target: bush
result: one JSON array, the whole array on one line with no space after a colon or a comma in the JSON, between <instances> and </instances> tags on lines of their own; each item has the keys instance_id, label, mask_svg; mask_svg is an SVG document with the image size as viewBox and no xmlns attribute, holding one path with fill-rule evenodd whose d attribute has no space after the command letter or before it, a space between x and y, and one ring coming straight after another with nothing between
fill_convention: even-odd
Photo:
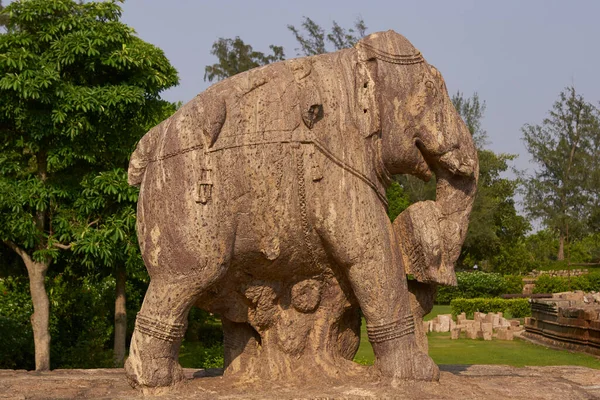
<instances>
[{"instance_id":1,"label":"bush","mask_svg":"<svg viewBox=\"0 0 600 400\"><path fill-rule=\"evenodd\" d=\"M181 346L179 360L180 364L185 368L223 368L224 360L224 352L222 344L218 344L208 347L204 346L198 342L188 342L184 341Z\"/></svg>"},{"instance_id":2,"label":"bush","mask_svg":"<svg viewBox=\"0 0 600 400\"><path fill-rule=\"evenodd\" d=\"M516 318L523 318L531 315L531 307L528 299L510 299L506 311L511 317Z\"/></svg>"},{"instance_id":3,"label":"bush","mask_svg":"<svg viewBox=\"0 0 600 400\"><path fill-rule=\"evenodd\" d=\"M600 272L593 272L585 275L575 276L570 278L566 277L553 277L546 275L542 275L537 278L534 290L534 293L557 293L569 291L580 290L585 292L596 291L600 291Z\"/></svg>"},{"instance_id":4,"label":"bush","mask_svg":"<svg viewBox=\"0 0 600 400\"><path fill-rule=\"evenodd\" d=\"M519 275L504 275L505 289L505 294L513 294L522 293L524 284L523 281L523 277Z\"/></svg>"},{"instance_id":5,"label":"bush","mask_svg":"<svg viewBox=\"0 0 600 400\"><path fill-rule=\"evenodd\" d=\"M35 369L34 356L33 334L30 319L33 309L29 293L28 282L26 278L9 278L0 279L0 369Z\"/></svg>"},{"instance_id":6,"label":"bush","mask_svg":"<svg viewBox=\"0 0 600 400\"><path fill-rule=\"evenodd\" d=\"M209 348L218 345L222 345L223 341L223 332L221 322L216 316L198 308L194 307L190 310L188 317L188 326L185 337L186 340L192 342L201 342L203 346Z\"/></svg>"},{"instance_id":7,"label":"bush","mask_svg":"<svg viewBox=\"0 0 600 400\"><path fill-rule=\"evenodd\" d=\"M45 278L50 304L51 368L95 368L112 366L112 339L114 311L114 279L109 277L96 281L78 278L67 273ZM29 292L29 281L24 277L0 278L0 368L33 369L35 365L33 334L30 319L33 309Z\"/></svg>"},{"instance_id":8,"label":"bush","mask_svg":"<svg viewBox=\"0 0 600 400\"><path fill-rule=\"evenodd\" d=\"M514 318L520 318L531 315L530 307L528 299L512 299L490 298L475 298L471 299L457 298L450 302L452 315L456 317L459 314L463 312L467 314L468 317L472 317L475 312L482 312L486 313L495 312L502 312L508 314Z\"/></svg>"},{"instance_id":9,"label":"bush","mask_svg":"<svg viewBox=\"0 0 600 400\"><path fill-rule=\"evenodd\" d=\"M522 292L523 284L521 276L509 275L505 277L496 273L477 272L456 272L458 287L443 286L439 288L436 300L436 304L449 304L453 298L492 298L508 293L518 293Z\"/></svg>"},{"instance_id":10,"label":"bush","mask_svg":"<svg viewBox=\"0 0 600 400\"><path fill-rule=\"evenodd\" d=\"M50 305L51 363L52 368L104 368L112 367L112 343L113 337L115 281L113 277L106 277L102 279L82 278L76 277L68 273L63 273L48 280L47 285L50 301Z\"/></svg>"}]
</instances>

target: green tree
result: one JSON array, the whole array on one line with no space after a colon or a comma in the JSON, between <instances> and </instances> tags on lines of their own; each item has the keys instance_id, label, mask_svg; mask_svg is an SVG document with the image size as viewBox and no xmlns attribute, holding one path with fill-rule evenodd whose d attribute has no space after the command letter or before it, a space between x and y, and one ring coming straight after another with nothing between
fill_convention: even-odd
<instances>
[{"instance_id":1,"label":"green tree","mask_svg":"<svg viewBox=\"0 0 600 400\"><path fill-rule=\"evenodd\" d=\"M143 134L145 124L163 103L159 96L161 91L177 83L177 74L161 50L135 36L132 29L119 21L121 9L116 1L82 3L69 0L29 0L13 2L5 9L10 15L7 33L0 36L0 231L0 239L21 257L27 269L34 312L31 319L34 334L36 370L47 370L50 366L49 303L45 285L45 277L49 267L60 251L76 247L76 235L96 223L82 218L75 205L83 190L82 182L91 173L125 166L136 140Z\"/></svg>"},{"instance_id":2,"label":"green tree","mask_svg":"<svg viewBox=\"0 0 600 400\"><path fill-rule=\"evenodd\" d=\"M239 36L234 39L226 38L220 38L213 43L211 53L217 58L218 62L205 67L204 80L210 82L222 80L247 70L274 62L285 60L285 55L283 47L270 45L271 54L267 54L254 50L251 45L246 44ZM351 47L365 34L367 28L361 18L354 23L354 29L344 29L334 21L333 26L330 33L326 35L323 29L308 17L304 17L303 28L306 32L303 34L292 25L288 25L288 29L293 32L305 55L323 54L327 52L325 41L329 41L333 46L335 50Z\"/></svg>"},{"instance_id":3,"label":"green tree","mask_svg":"<svg viewBox=\"0 0 600 400\"><path fill-rule=\"evenodd\" d=\"M211 54L217 57L218 62L205 68L204 80L211 82L214 80L221 80L256 67L283 60L285 57L283 48L278 46L271 45L270 48L273 54L265 55L264 53L253 50L252 46L245 44L241 38L237 37L235 39L219 38L212 46Z\"/></svg>"},{"instance_id":4,"label":"green tree","mask_svg":"<svg viewBox=\"0 0 600 400\"><path fill-rule=\"evenodd\" d=\"M514 272L527 264L519 262L508 255L516 254L516 248L523 248L522 241L524 236L530 228L528 221L516 212L514 196L520 184L520 179L509 179L503 175L510 169L509 162L515 159L516 155L497 153L485 148L487 144L487 133L482 126L482 121L486 107L486 103L480 100L477 92L470 98L465 98L461 92L457 92L452 98L453 104L465 122L477 146L480 170L478 188L472 212L468 231L459 262L469 265L477 263L487 265L490 270L507 273Z\"/></svg>"},{"instance_id":5,"label":"green tree","mask_svg":"<svg viewBox=\"0 0 600 400\"><path fill-rule=\"evenodd\" d=\"M387 188L386 192L386 196L388 200L388 215L391 221L394 221L397 216L403 211L408 208L411 203L409 197L405 192L402 186L397 182L393 181L391 185Z\"/></svg>"},{"instance_id":6,"label":"green tree","mask_svg":"<svg viewBox=\"0 0 600 400\"><path fill-rule=\"evenodd\" d=\"M525 125L522 129L524 143L537 167L526 180L524 201L526 211L530 217L541 221L544 226L557 234L559 240L557 260L565 260L565 243L567 236L578 239L584 235L591 215L595 214L593 207L594 199L589 183L589 177L595 178L599 173L597 159L598 137L600 133L600 125L597 108L583 99L576 91L574 87L568 87L560 93L559 99L555 102L548 118L544 119L541 125Z\"/></svg>"},{"instance_id":7,"label":"green tree","mask_svg":"<svg viewBox=\"0 0 600 400\"><path fill-rule=\"evenodd\" d=\"M324 29L310 18L305 16L301 25L304 33L293 25L287 25L288 29L293 33L300 47L296 49L298 55L310 56L329 52L326 45L328 41L333 47L333 51L351 47L365 35L367 28L362 18L358 18L354 23L353 28L346 29L341 27L335 20L330 32L326 34Z\"/></svg>"},{"instance_id":8,"label":"green tree","mask_svg":"<svg viewBox=\"0 0 600 400\"><path fill-rule=\"evenodd\" d=\"M0 27L6 27L8 23L8 15L4 13L3 12L4 6L3 8L2 1L0 0Z\"/></svg>"},{"instance_id":9,"label":"green tree","mask_svg":"<svg viewBox=\"0 0 600 400\"><path fill-rule=\"evenodd\" d=\"M79 256L83 265L104 275L108 273L115 276L116 288L114 322L114 335L113 358L115 367L123 365L126 349L127 318L126 305L126 275L146 275L137 242L136 227L136 205L138 197L138 189L127 184L127 171L121 167L113 170L87 175L82 182L82 193L75 203L76 210L84 219L94 221L85 227L78 236L73 248L74 253Z\"/></svg>"}]
</instances>

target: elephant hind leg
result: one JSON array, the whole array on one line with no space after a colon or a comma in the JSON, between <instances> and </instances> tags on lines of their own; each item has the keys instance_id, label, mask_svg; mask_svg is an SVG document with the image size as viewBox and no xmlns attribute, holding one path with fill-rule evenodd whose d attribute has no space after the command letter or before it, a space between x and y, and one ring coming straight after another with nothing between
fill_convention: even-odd
<instances>
[{"instance_id":1,"label":"elephant hind leg","mask_svg":"<svg viewBox=\"0 0 600 400\"><path fill-rule=\"evenodd\" d=\"M142 307L136 318L136 324L131 342L129 356L125 364L126 374L131 385L135 387L162 387L172 385L184 379L183 371L178 361L179 349L187 328L187 317L190 309L200 295L207 289L206 280L202 279L195 281L193 277L185 276L174 279L161 276L153 278L146 293Z\"/></svg>"}]
</instances>

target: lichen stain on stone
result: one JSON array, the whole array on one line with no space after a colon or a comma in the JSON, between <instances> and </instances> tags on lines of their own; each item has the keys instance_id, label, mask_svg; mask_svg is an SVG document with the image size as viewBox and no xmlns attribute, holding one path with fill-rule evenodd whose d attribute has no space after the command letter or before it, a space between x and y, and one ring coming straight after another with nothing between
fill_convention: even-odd
<instances>
[{"instance_id":1,"label":"lichen stain on stone","mask_svg":"<svg viewBox=\"0 0 600 400\"><path fill-rule=\"evenodd\" d=\"M161 250L159 243L161 231L158 225L155 225L152 229L150 233L152 245L153 245L150 251L150 263L155 266L159 265L159 257Z\"/></svg>"}]
</instances>

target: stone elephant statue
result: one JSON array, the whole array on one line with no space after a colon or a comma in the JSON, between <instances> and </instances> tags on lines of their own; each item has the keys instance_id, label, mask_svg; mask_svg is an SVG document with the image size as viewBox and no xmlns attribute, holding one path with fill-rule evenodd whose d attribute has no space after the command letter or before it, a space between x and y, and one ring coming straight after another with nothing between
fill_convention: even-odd
<instances>
[{"instance_id":1,"label":"stone elephant statue","mask_svg":"<svg viewBox=\"0 0 600 400\"><path fill-rule=\"evenodd\" d=\"M146 387L169 386L184 378L177 357L190 308L195 305L222 316L225 339L225 375L255 376L278 380L299 379L306 376L335 377L365 372L351 360L357 350L362 310L376 357L374 372L393 379L437 380L440 370L418 344L406 272L424 284L455 284L453 267L463 243L476 189L478 172L477 154L470 133L452 105L442 77L402 35L389 31L368 35L350 49L322 55L284 61L250 70L215 84L150 131L140 141L130 160L129 183L141 186L138 207L138 233L142 254L151 279L133 334L126 371L131 384ZM388 220L385 190L395 174L411 174L426 180L437 175L437 201L418 203L406 210L393 224Z\"/></svg>"}]
</instances>

